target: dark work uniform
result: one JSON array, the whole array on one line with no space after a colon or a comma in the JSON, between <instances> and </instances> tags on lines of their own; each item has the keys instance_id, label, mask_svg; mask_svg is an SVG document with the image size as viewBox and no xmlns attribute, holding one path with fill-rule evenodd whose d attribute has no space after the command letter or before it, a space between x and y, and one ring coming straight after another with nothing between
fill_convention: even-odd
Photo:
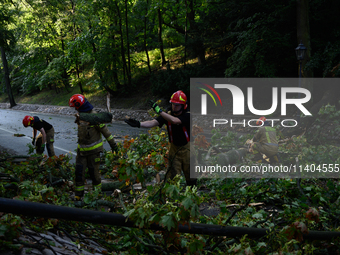
<instances>
[{"instance_id":1,"label":"dark work uniform","mask_svg":"<svg viewBox=\"0 0 340 255\"><path fill-rule=\"evenodd\" d=\"M113 136L105 124L93 125L90 126L86 125L80 125L78 122L78 146L76 159L75 176L75 195L79 197L83 197L84 193L85 186L85 172L88 167L89 174L92 180L92 184L94 189L96 188L101 189L101 176L99 168L100 166L100 154L103 150L103 145L102 134L108 142L110 146L113 151L115 150L116 144ZM91 113L97 113L92 110Z\"/></svg>"},{"instance_id":2,"label":"dark work uniform","mask_svg":"<svg viewBox=\"0 0 340 255\"><path fill-rule=\"evenodd\" d=\"M52 125L36 116L33 116L34 120L33 125L32 127L37 130L39 131L43 128L44 128L46 135L46 145L49 157L51 157L55 155L53 144L54 142L54 129ZM40 150L42 142L42 134L40 131L40 133L36 138L36 143L37 153L41 154L44 152L40 151Z\"/></svg>"},{"instance_id":3,"label":"dark work uniform","mask_svg":"<svg viewBox=\"0 0 340 255\"><path fill-rule=\"evenodd\" d=\"M165 179L174 178L177 174L181 175L182 170L184 174L188 185L192 185L196 183L196 179L190 179L190 112L185 112L180 115L175 117L179 118L182 123L178 125L172 124L160 116L155 119L159 122L159 127L162 127L163 125L167 125L168 135L170 143L169 156L169 162L167 174Z\"/></svg>"},{"instance_id":4,"label":"dark work uniform","mask_svg":"<svg viewBox=\"0 0 340 255\"><path fill-rule=\"evenodd\" d=\"M256 133L253 138L253 154L255 154L255 160L261 159L263 158L261 154L265 154L268 158L269 157L271 162L278 162L278 159L276 155L278 154L278 142L276 136L276 132L275 128L269 126L269 125L266 121L264 125L265 126L260 127Z\"/></svg>"}]
</instances>

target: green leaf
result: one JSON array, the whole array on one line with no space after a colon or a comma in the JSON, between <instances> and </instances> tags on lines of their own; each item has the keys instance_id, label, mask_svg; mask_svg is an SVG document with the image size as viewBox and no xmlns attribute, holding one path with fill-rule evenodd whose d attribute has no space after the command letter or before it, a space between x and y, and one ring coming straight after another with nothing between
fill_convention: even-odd
<instances>
[{"instance_id":1,"label":"green leaf","mask_svg":"<svg viewBox=\"0 0 340 255\"><path fill-rule=\"evenodd\" d=\"M130 215L134 213L135 209L131 209L133 210L128 211L122 215L126 216L124 217L129 217Z\"/></svg>"},{"instance_id":2,"label":"green leaf","mask_svg":"<svg viewBox=\"0 0 340 255\"><path fill-rule=\"evenodd\" d=\"M204 243L202 241L198 240L195 239L194 242L190 243L189 247L189 251L192 253L199 251L201 251L203 249Z\"/></svg>"},{"instance_id":3,"label":"green leaf","mask_svg":"<svg viewBox=\"0 0 340 255\"><path fill-rule=\"evenodd\" d=\"M0 225L0 237L4 237L6 232L7 232L7 226L5 225Z\"/></svg>"},{"instance_id":4,"label":"green leaf","mask_svg":"<svg viewBox=\"0 0 340 255\"><path fill-rule=\"evenodd\" d=\"M178 198L178 197L180 193L178 187L174 185L169 185L169 186L166 190L166 192L169 196L170 197L175 199Z\"/></svg>"},{"instance_id":5,"label":"green leaf","mask_svg":"<svg viewBox=\"0 0 340 255\"><path fill-rule=\"evenodd\" d=\"M175 228L175 223L173 215L172 217L172 212L171 212L166 215L162 216L162 217L159 223L160 223L160 225L167 228L169 232L172 229L170 228Z\"/></svg>"},{"instance_id":6,"label":"green leaf","mask_svg":"<svg viewBox=\"0 0 340 255\"><path fill-rule=\"evenodd\" d=\"M150 218L149 221L149 222L154 223L158 223L160 220L160 215L156 214Z\"/></svg>"},{"instance_id":7,"label":"green leaf","mask_svg":"<svg viewBox=\"0 0 340 255\"><path fill-rule=\"evenodd\" d=\"M188 197L187 197L182 201L182 205L183 205L185 209L188 209L194 204L192 199Z\"/></svg>"},{"instance_id":8,"label":"green leaf","mask_svg":"<svg viewBox=\"0 0 340 255\"><path fill-rule=\"evenodd\" d=\"M258 219L262 219L263 217L264 216L260 213L256 213L252 215L252 217Z\"/></svg>"}]
</instances>

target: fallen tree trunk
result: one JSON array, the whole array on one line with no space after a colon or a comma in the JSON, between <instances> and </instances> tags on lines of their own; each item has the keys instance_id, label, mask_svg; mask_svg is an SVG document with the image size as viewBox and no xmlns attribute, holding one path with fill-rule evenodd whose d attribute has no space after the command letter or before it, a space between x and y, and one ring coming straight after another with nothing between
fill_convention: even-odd
<instances>
[{"instance_id":1,"label":"fallen tree trunk","mask_svg":"<svg viewBox=\"0 0 340 255\"><path fill-rule=\"evenodd\" d=\"M244 148L242 148L235 150L231 150L226 153L221 153L217 155L217 163L220 165L225 165L223 166L234 164L238 162L248 153L248 149Z\"/></svg>"},{"instance_id":2,"label":"fallen tree trunk","mask_svg":"<svg viewBox=\"0 0 340 255\"><path fill-rule=\"evenodd\" d=\"M110 225L123 227L139 228L134 223L126 217L120 214L95 211L84 209L52 205L2 198L0 198L0 212L10 213L34 217L53 218L81 222L88 222L96 224ZM257 239L266 235L271 231L269 229L261 228L234 227L209 224L191 223L187 225L178 224L176 232L184 233L231 237L243 237L246 233L248 237ZM330 240L331 238L340 237L340 232L324 231L309 231L309 234L303 234L303 239L318 240ZM148 229L155 230L166 231L166 228L154 223L149 226Z\"/></svg>"},{"instance_id":3,"label":"fallen tree trunk","mask_svg":"<svg viewBox=\"0 0 340 255\"><path fill-rule=\"evenodd\" d=\"M297 135L300 134L310 127L311 127L314 121L316 120L318 113L322 106L324 106L328 104L332 105L336 105L338 108L339 106L338 100L339 102L338 94L334 92L339 90L338 89L338 84L336 84L336 80L334 78L334 82L329 86L328 86L321 99L310 108L309 110L312 115L313 116L307 116L303 118L301 118L299 125L298 123L298 128L285 128L282 132L284 135L289 137L293 135Z\"/></svg>"},{"instance_id":4,"label":"fallen tree trunk","mask_svg":"<svg viewBox=\"0 0 340 255\"><path fill-rule=\"evenodd\" d=\"M117 189L123 190L129 187L127 186L125 181L114 181L116 182L102 183L102 191L113 191Z\"/></svg>"},{"instance_id":5,"label":"fallen tree trunk","mask_svg":"<svg viewBox=\"0 0 340 255\"><path fill-rule=\"evenodd\" d=\"M79 113L79 121L84 122L89 125L96 125L104 123L111 123L113 116L111 113L107 112L100 112L98 113Z\"/></svg>"}]
</instances>

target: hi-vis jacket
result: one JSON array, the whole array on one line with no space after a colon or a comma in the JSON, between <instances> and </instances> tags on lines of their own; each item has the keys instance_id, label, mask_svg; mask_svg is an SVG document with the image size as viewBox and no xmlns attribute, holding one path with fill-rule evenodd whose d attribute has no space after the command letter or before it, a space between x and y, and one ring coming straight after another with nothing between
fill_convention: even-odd
<instances>
[{"instance_id":1,"label":"hi-vis jacket","mask_svg":"<svg viewBox=\"0 0 340 255\"><path fill-rule=\"evenodd\" d=\"M103 144L102 135L104 136L110 145L111 149L115 147L115 143L113 135L111 133L105 124L100 124L98 125L94 125L90 126L84 125L78 125L78 151L80 154L80 156L85 156L97 153L103 151Z\"/></svg>"},{"instance_id":2,"label":"hi-vis jacket","mask_svg":"<svg viewBox=\"0 0 340 255\"><path fill-rule=\"evenodd\" d=\"M253 141L256 142L260 142L258 143L269 145L278 146L278 142L276 136L276 129L268 126L262 126L264 127L260 127L258 131L255 135Z\"/></svg>"},{"instance_id":3,"label":"hi-vis jacket","mask_svg":"<svg viewBox=\"0 0 340 255\"><path fill-rule=\"evenodd\" d=\"M253 140L255 144L254 149L258 150L262 153L266 154L267 156L271 156L277 154L278 150L278 142L276 136L276 129L269 126L262 126L255 135L253 139ZM255 145L259 142L260 146Z\"/></svg>"}]
</instances>

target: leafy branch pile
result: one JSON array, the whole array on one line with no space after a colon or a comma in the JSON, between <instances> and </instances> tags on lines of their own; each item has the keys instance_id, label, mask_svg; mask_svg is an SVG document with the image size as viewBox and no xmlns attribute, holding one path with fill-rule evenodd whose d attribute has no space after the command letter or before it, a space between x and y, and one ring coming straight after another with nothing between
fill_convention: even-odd
<instances>
[{"instance_id":1,"label":"leafy branch pile","mask_svg":"<svg viewBox=\"0 0 340 255\"><path fill-rule=\"evenodd\" d=\"M125 189L101 193L97 190L91 190L85 195L82 207L86 209L119 213L127 217L134 222L135 228L88 224L63 220L13 215L1 213L0 246L2 250L20 250L24 247L32 249L33 243L23 242L18 239L28 229L38 232L52 232L67 236L76 244L91 252L95 252L83 242L91 240L97 242L110 254L187 254L333 254L340 251L339 237L325 238L325 231L335 234L340 230L339 219L340 188L338 179L254 179L234 178L198 179L198 187L186 187L184 178L179 176L167 183L162 182L150 185L150 180L165 169L167 162L167 141L166 134L157 128L150 130L149 135L141 135L133 140L128 137L119 145L121 151L117 154L106 153L103 159L103 173L105 177L124 184ZM0 163L1 180L0 191L2 197L72 207L76 205L69 199L73 191L73 179L74 167L65 156L42 160L34 155L19 163L9 159L10 155L2 153ZM340 147L335 143L313 144L306 134L281 141L280 148L282 164L287 164L298 160L300 164L339 163ZM238 149L250 135L238 138L234 132L223 137L216 129L210 143L202 138L196 145L204 155L211 146L224 151ZM240 236L235 232L226 232L223 236L178 232L184 226L193 227L194 223L205 224L202 228L213 226L239 227L250 233ZM337 117L338 111L332 110L326 118L334 123L338 120L330 118L331 114ZM244 159L243 164L254 164L249 153ZM132 184L138 182L142 183L142 189L136 189ZM35 248L42 250L47 245L35 244ZM150 230L150 226L158 226L159 230ZM322 132L321 127L314 127L316 131ZM263 231L258 235L253 235L257 231ZM49 244L49 249L53 250L53 244ZM312 232L314 238L309 237Z\"/></svg>"}]
</instances>

